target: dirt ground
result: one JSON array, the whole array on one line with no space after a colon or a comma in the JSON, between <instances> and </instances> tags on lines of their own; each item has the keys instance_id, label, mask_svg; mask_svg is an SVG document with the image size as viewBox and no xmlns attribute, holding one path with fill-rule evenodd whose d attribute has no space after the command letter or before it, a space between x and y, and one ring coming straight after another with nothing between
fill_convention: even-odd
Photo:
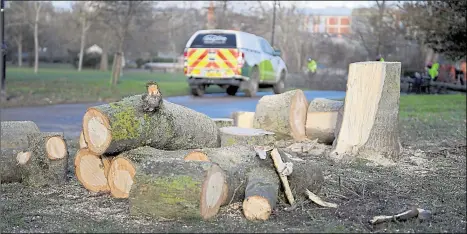
<instances>
[{"instance_id":1,"label":"dirt ground","mask_svg":"<svg viewBox=\"0 0 467 234\"><path fill-rule=\"evenodd\" d=\"M73 173L73 156L69 162L70 166L69 183L63 186L31 189L18 184L2 184L1 193L1 204L2 214L0 224L0 232L158 232L321 232L424 232L447 232L466 233L466 163L465 112L456 119L436 120L425 122L417 118L401 118L401 139L404 149L397 165L390 167L376 166L367 160L357 160L351 163L337 163L327 157L312 150L296 155L306 160L310 160L321 166L326 180L325 186L318 195L327 201L337 203L339 208L323 208L311 203L302 204L292 211L283 210L287 205L279 204L267 222L248 222L243 216L239 203L222 208L217 217L210 221L155 220L147 218L129 216L129 206L127 200L114 199L105 194L93 194L84 189L76 180ZM373 226L368 223L373 216L395 214L408 209L413 206L429 210L433 213L431 219L423 222L415 219L404 222L391 222ZM68 140L70 156L75 154L77 145L76 139Z\"/></svg>"}]
</instances>

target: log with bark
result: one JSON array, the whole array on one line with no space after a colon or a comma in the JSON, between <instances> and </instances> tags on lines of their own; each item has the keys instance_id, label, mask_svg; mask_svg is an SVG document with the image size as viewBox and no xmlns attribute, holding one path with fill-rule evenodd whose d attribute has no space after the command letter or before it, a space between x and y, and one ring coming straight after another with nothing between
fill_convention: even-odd
<instances>
[{"instance_id":1,"label":"log with bark","mask_svg":"<svg viewBox=\"0 0 467 234\"><path fill-rule=\"evenodd\" d=\"M19 164L23 183L29 186L36 187L51 185L63 184L67 181L68 150L62 133L50 132L42 132L40 133L32 133L27 135L29 147L27 151L31 153L29 160L25 160L17 163Z\"/></svg>"},{"instance_id":2,"label":"log with bark","mask_svg":"<svg viewBox=\"0 0 467 234\"><path fill-rule=\"evenodd\" d=\"M20 164L24 164L29 160L31 156L31 151L30 153L26 147L24 148L1 148L0 163L0 170L1 168L0 175L1 183L7 183L22 182L22 175L20 169Z\"/></svg>"},{"instance_id":3,"label":"log with bark","mask_svg":"<svg viewBox=\"0 0 467 234\"><path fill-rule=\"evenodd\" d=\"M260 146L272 145L276 141L275 134L271 132L260 129L249 128L229 127L220 128L220 136L221 146L244 145L262 145Z\"/></svg>"},{"instance_id":4,"label":"log with bark","mask_svg":"<svg viewBox=\"0 0 467 234\"><path fill-rule=\"evenodd\" d=\"M80 149L87 148L87 143L84 137L84 135L83 131L81 131L79 139L79 147Z\"/></svg>"},{"instance_id":5,"label":"log with bark","mask_svg":"<svg viewBox=\"0 0 467 234\"><path fill-rule=\"evenodd\" d=\"M323 98L316 98L309 104L306 122L306 132L307 138L313 140L318 139L318 143L332 144L334 137L334 133L336 126L338 114L338 110L343 106L343 101L339 101L331 100Z\"/></svg>"},{"instance_id":6,"label":"log with bark","mask_svg":"<svg viewBox=\"0 0 467 234\"><path fill-rule=\"evenodd\" d=\"M306 137L305 130L305 126L308 104L307 100L302 90L297 89L285 92L285 93L274 95L267 95L262 97L257 104L254 118L253 127L256 128L274 132L278 139L283 139L292 138L295 140L304 140Z\"/></svg>"},{"instance_id":7,"label":"log with bark","mask_svg":"<svg viewBox=\"0 0 467 234\"><path fill-rule=\"evenodd\" d=\"M75 174L79 182L88 190L92 192L110 192L110 188L108 184L107 178L109 169L110 169L111 157L101 157L95 154L86 148L81 148L83 149L78 150L76 154L74 163L75 169Z\"/></svg>"},{"instance_id":8,"label":"log with bark","mask_svg":"<svg viewBox=\"0 0 467 234\"><path fill-rule=\"evenodd\" d=\"M31 133L39 133L40 131L38 127L34 122L30 121L1 121L1 132L0 145L2 149L7 148L16 148L16 149L28 147L28 142L27 135Z\"/></svg>"},{"instance_id":9,"label":"log with bark","mask_svg":"<svg viewBox=\"0 0 467 234\"><path fill-rule=\"evenodd\" d=\"M227 118L213 118L214 123L215 122L219 129L220 128L225 127L229 127L234 126L233 123L233 119Z\"/></svg>"},{"instance_id":10,"label":"log with bark","mask_svg":"<svg viewBox=\"0 0 467 234\"><path fill-rule=\"evenodd\" d=\"M255 112L250 112L238 111L232 113L233 125L234 126L244 128L253 128L253 124Z\"/></svg>"},{"instance_id":11,"label":"log with bark","mask_svg":"<svg viewBox=\"0 0 467 234\"><path fill-rule=\"evenodd\" d=\"M344 102L343 104L339 109L337 115L336 126L334 130L334 139L332 145L332 147L335 147L339 133L342 123L344 111Z\"/></svg>"},{"instance_id":12,"label":"log with bark","mask_svg":"<svg viewBox=\"0 0 467 234\"><path fill-rule=\"evenodd\" d=\"M186 149L191 149L205 147L219 147L220 143L218 135L218 129L214 121L207 116L203 114L190 109L164 100L155 112L145 112L142 108L143 102L140 95L137 95L125 98L121 101L89 108L85 114L83 120L83 132L89 149L97 155L117 153L143 146L150 146L156 148L169 150Z\"/></svg>"},{"instance_id":13,"label":"log with bark","mask_svg":"<svg viewBox=\"0 0 467 234\"><path fill-rule=\"evenodd\" d=\"M398 127L399 115L400 82L401 62L360 62L350 64L349 71L348 87L345 100L342 122L332 155L340 158L344 155L360 156L383 164L390 163L399 156L401 147L399 139L399 132Z\"/></svg>"}]
</instances>

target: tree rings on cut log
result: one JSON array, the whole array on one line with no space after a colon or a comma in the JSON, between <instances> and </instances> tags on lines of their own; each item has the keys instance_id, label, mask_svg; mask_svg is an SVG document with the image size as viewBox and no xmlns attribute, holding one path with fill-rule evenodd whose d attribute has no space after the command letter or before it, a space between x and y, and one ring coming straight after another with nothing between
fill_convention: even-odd
<instances>
[{"instance_id":1,"label":"tree rings on cut log","mask_svg":"<svg viewBox=\"0 0 467 234\"><path fill-rule=\"evenodd\" d=\"M306 122L306 132L307 138L313 140L318 139L318 143L332 144L334 137L334 133L336 126L338 114L339 109L343 106L343 101L337 101L321 98L316 98L309 104Z\"/></svg>"},{"instance_id":2,"label":"tree rings on cut log","mask_svg":"<svg viewBox=\"0 0 467 234\"><path fill-rule=\"evenodd\" d=\"M0 163L0 175L1 183L9 183L20 182L22 181L22 177L20 169L20 165L26 164L30 159L32 153L25 149L5 148L1 148Z\"/></svg>"},{"instance_id":3,"label":"tree rings on cut log","mask_svg":"<svg viewBox=\"0 0 467 234\"><path fill-rule=\"evenodd\" d=\"M38 127L34 122L30 121L1 121L1 130L0 145L2 149L9 148L28 148L28 140L27 135L31 133L39 133L40 131Z\"/></svg>"},{"instance_id":4,"label":"tree rings on cut log","mask_svg":"<svg viewBox=\"0 0 467 234\"><path fill-rule=\"evenodd\" d=\"M225 177L223 170L218 166L209 162L185 161L182 159L164 159L146 158L139 162L133 162L136 168L136 173L133 186L130 191L130 214L135 215L142 215L157 218L208 219L212 218L217 214L224 199Z\"/></svg>"},{"instance_id":5,"label":"tree rings on cut log","mask_svg":"<svg viewBox=\"0 0 467 234\"><path fill-rule=\"evenodd\" d=\"M274 144L275 140L275 133L271 132L260 129L247 128L231 127L220 128L221 146L244 145L259 145L264 146Z\"/></svg>"},{"instance_id":6,"label":"tree rings on cut log","mask_svg":"<svg viewBox=\"0 0 467 234\"><path fill-rule=\"evenodd\" d=\"M234 126L233 123L233 119L227 118L213 118L214 123L215 122L219 129L220 128L225 127L229 127Z\"/></svg>"},{"instance_id":7,"label":"tree rings on cut log","mask_svg":"<svg viewBox=\"0 0 467 234\"><path fill-rule=\"evenodd\" d=\"M305 130L305 126L308 104L308 103L303 91L298 89L281 93L283 94L269 95L263 96L259 101L256 107L255 116L253 124L254 128L262 129L276 133L276 138L289 138L291 137L295 140L304 140L306 137Z\"/></svg>"},{"instance_id":8,"label":"tree rings on cut log","mask_svg":"<svg viewBox=\"0 0 467 234\"><path fill-rule=\"evenodd\" d=\"M65 142L61 136L52 136L47 139L46 144L46 149L47 155L51 160L55 160L62 159L66 156L68 155L67 147Z\"/></svg>"},{"instance_id":9,"label":"tree rings on cut log","mask_svg":"<svg viewBox=\"0 0 467 234\"><path fill-rule=\"evenodd\" d=\"M86 140L85 140L83 131L81 131L79 139L79 147L80 149L87 148L87 145Z\"/></svg>"},{"instance_id":10,"label":"tree rings on cut log","mask_svg":"<svg viewBox=\"0 0 467 234\"><path fill-rule=\"evenodd\" d=\"M253 128L253 124L255 112L250 112L238 111L232 113L233 122L233 126L237 127L246 128Z\"/></svg>"},{"instance_id":11,"label":"tree rings on cut log","mask_svg":"<svg viewBox=\"0 0 467 234\"><path fill-rule=\"evenodd\" d=\"M182 106L165 101L158 107L157 111L151 112L146 112L142 109L144 104L141 95L136 95L125 98L118 102L92 107L88 109L83 118L83 132L89 148L91 151L99 155L117 153L137 148L143 146L149 146L160 149L169 150L192 149L206 147L219 147L218 128L212 119L203 114Z\"/></svg>"},{"instance_id":12,"label":"tree rings on cut log","mask_svg":"<svg viewBox=\"0 0 467 234\"><path fill-rule=\"evenodd\" d=\"M98 155L96 155L87 149L81 149L76 153L75 160L75 173L79 182L88 190L92 192L109 192L110 190L108 183L107 178L108 171L110 167L110 158L105 158L101 159Z\"/></svg>"}]
</instances>

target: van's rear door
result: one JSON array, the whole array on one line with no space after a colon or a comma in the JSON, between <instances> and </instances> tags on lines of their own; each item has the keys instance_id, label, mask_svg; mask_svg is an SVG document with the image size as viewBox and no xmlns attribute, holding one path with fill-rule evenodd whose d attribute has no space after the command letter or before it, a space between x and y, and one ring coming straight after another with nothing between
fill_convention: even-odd
<instances>
[{"instance_id":1,"label":"van's rear door","mask_svg":"<svg viewBox=\"0 0 467 234\"><path fill-rule=\"evenodd\" d=\"M238 66L238 57L237 40L236 35L232 33L201 33L196 36L186 52L186 57L187 61L186 65L187 70L186 72L187 76L210 78L225 78L240 74L240 69Z\"/></svg>"}]
</instances>

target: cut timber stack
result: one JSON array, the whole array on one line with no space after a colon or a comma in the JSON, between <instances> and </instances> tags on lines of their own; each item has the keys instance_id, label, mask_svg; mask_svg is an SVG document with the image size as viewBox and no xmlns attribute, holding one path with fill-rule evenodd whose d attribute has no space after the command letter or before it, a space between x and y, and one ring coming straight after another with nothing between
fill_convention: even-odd
<instances>
[{"instance_id":1,"label":"cut timber stack","mask_svg":"<svg viewBox=\"0 0 467 234\"><path fill-rule=\"evenodd\" d=\"M221 146L244 145L260 145L262 146L274 144L275 140L275 133L271 132L260 129L249 128L229 127L224 127L220 129L220 134Z\"/></svg>"},{"instance_id":2,"label":"cut timber stack","mask_svg":"<svg viewBox=\"0 0 467 234\"><path fill-rule=\"evenodd\" d=\"M293 90L280 94L263 96L259 101L256 107L256 111L254 117L253 127L256 128L274 132L276 135L277 139L286 138L292 138L295 140L304 140L306 137L305 130L305 126L308 104L308 103L303 91L296 89L298 90Z\"/></svg>"},{"instance_id":3,"label":"cut timber stack","mask_svg":"<svg viewBox=\"0 0 467 234\"><path fill-rule=\"evenodd\" d=\"M210 147L219 147L220 143L218 137L218 129L214 121L207 116L203 114L182 106L165 101L161 105L155 112L147 112L142 109L143 104L142 95L135 95L113 103L92 107L88 109L83 118L83 131L89 150L98 155L106 154L117 153L143 146L150 146L155 148L171 150Z\"/></svg>"},{"instance_id":4,"label":"cut timber stack","mask_svg":"<svg viewBox=\"0 0 467 234\"><path fill-rule=\"evenodd\" d=\"M240 111L236 112L233 112L232 114L233 122L233 126L243 128L253 128L253 124L255 112L249 112Z\"/></svg>"},{"instance_id":5,"label":"cut timber stack","mask_svg":"<svg viewBox=\"0 0 467 234\"><path fill-rule=\"evenodd\" d=\"M400 146L398 126L399 114L400 82L401 63L397 62L363 62L350 64L348 82L342 121L338 136L332 153L339 156L346 155L361 156L369 159L382 160L386 163L388 159L396 159L400 151Z\"/></svg>"},{"instance_id":6,"label":"cut timber stack","mask_svg":"<svg viewBox=\"0 0 467 234\"><path fill-rule=\"evenodd\" d=\"M306 132L307 138L313 140L318 139L318 143L332 144L334 138L334 134L338 117L338 113L339 109L343 106L343 101L337 101L321 98L316 98L309 104L306 122Z\"/></svg>"}]
</instances>

